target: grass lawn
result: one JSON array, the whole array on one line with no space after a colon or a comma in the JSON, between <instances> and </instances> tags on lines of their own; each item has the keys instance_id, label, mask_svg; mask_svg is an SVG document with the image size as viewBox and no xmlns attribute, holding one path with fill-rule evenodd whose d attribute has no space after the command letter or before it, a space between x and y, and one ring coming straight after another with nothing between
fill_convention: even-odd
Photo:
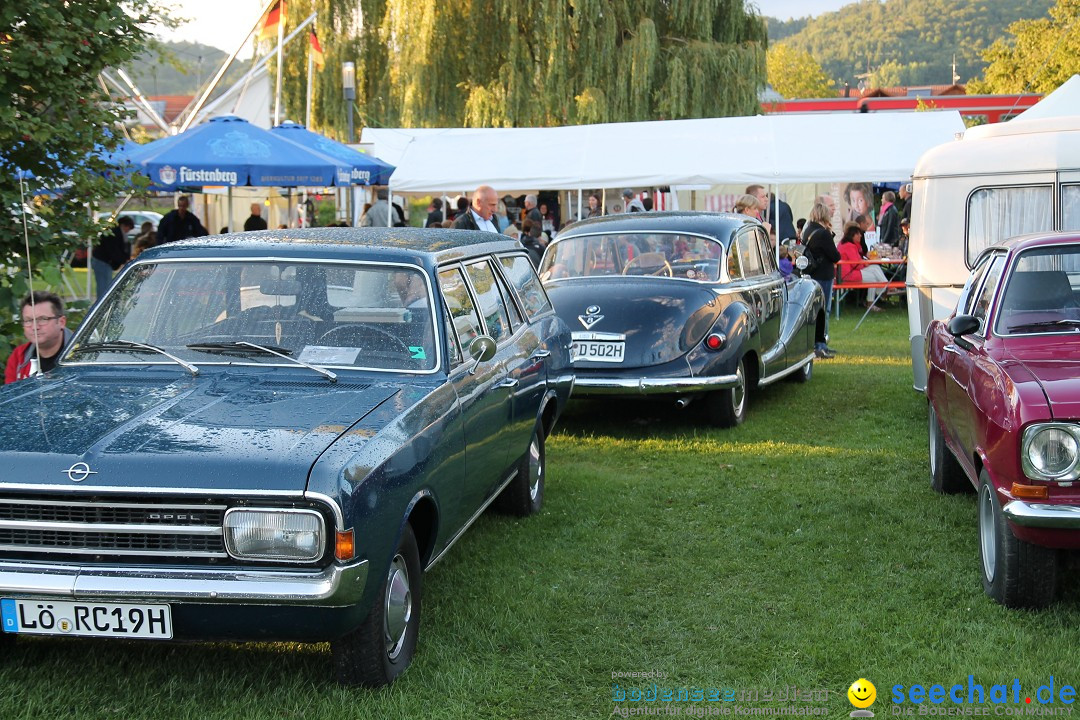
<instances>
[{"instance_id":1,"label":"grass lawn","mask_svg":"<svg viewBox=\"0 0 1080 720\"><path fill-rule=\"evenodd\" d=\"M810 384L778 383L753 397L748 422L732 431L709 428L700 409L603 402L573 402L548 446L548 486L544 512L526 521L485 515L426 578L419 652L412 666L391 688L379 691L345 690L332 685L328 645L179 645L23 638L0 659L0 718L605 718L621 709L646 708L683 716L789 707L826 709L832 717L853 711L845 692L861 676L877 685L876 717L893 716L892 686L963 684L965 700L969 675L986 690L1020 679L1020 705L989 706L990 715L1033 707L1036 687L1080 684L1080 594L1072 581L1054 608L1039 612L1006 611L984 596L979 580L974 496L939 497L929 489L924 398L912 390L905 314L896 308L872 316L854 332L859 315L850 309L831 328L835 360L817 362ZM717 688L734 702L613 702L613 682L623 693L655 684L660 689ZM814 703L765 700L792 687L818 695ZM613 673L664 672L656 679L613 678Z\"/></svg>"}]
</instances>

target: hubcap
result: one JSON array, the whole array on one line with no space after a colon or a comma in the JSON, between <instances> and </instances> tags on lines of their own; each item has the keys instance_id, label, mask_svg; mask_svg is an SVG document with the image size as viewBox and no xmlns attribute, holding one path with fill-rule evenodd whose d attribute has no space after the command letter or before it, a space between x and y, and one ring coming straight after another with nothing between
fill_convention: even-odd
<instances>
[{"instance_id":1,"label":"hubcap","mask_svg":"<svg viewBox=\"0 0 1080 720\"><path fill-rule=\"evenodd\" d=\"M980 488L979 503L979 523L980 545L984 574L988 582L993 582L995 574L996 562L996 522L990 486L985 484Z\"/></svg>"},{"instance_id":2,"label":"hubcap","mask_svg":"<svg viewBox=\"0 0 1080 720\"><path fill-rule=\"evenodd\" d=\"M743 365L741 360L736 370L737 384L732 390L732 400L734 413L737 417L742 415L746 396L746 385Z\"/></svg>"},{"instance_id":3,"label":"hubcap","mask_svg":"<svg viewBox=\"0 0 1080 720\"><path fill-rule=\"evenodd\" d=\"M535 502L540 490L541 481L543 474L543 467L541 459L540 447L538 438L534 435L528 451L529 492L531 501Z\"/></svg>"},{"instance_id":4,"label":"hubcap","mask_svg":"<svg viewBox=\"0 0 1080 720\"><path fill-rule=\"evenodd\" d=\"M386 588L385 626L384 630L387 654L391 660L395 660L404 645L412 613L412 603L408 569L404 558L399 554L394 557L388 573Z\"/></svg>"}]
</instances>

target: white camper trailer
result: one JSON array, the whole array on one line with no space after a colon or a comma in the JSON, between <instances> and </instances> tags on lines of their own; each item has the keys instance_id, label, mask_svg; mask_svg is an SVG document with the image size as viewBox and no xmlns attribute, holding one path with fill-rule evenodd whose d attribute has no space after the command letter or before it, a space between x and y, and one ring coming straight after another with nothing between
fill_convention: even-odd
<instances>
[{"instance_id":1,"label":"white camper trailer","mask_svg":"<svg viewBox=\"0 0 1080 720\"><path fill-rule=\"evenodd\" d=\"M1080 114L1030 119L1021 116L1013 121L968 129L962 138L927 151L919 160L913 178L913 204L907 285L910 337L915 389L925 391L926 371L923 349L923 334L930 321L951 315L974 260L984 248L1014 235L1051 230L1080 230Z\"/></svg>"}]
</instances>

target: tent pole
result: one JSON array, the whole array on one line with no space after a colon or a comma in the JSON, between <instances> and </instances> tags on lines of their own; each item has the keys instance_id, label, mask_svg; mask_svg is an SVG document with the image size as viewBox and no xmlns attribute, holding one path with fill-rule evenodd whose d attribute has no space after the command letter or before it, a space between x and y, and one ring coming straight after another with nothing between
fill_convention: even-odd
<instances>
[{"instance_id":1,"label":"tent pole","mask_svg":"<svg viewBox=\"0 0 1080 720\"><path fill-rule=\"evenodd\" d=\"M779 211L779 201L780 203L779 193L780 187L778 183L773 185L774 208L772 216L774 237L775 237L774 252L775 256L774 261L776 266L779 267L779 248L781 240L780 236L779 223L780 214Z\"/></svg>"},{"instance_id":2,"label":"tent pole","mask_svg":"<svg viewBox=\"0 0 1080 720\"><path fill-rule=\"evenodd\" d=\"M582 206L583 194L582 189L578 188L578 195L577 202L578 208L577 219L580 221L583 217L583 210Z\"/></svg>"},{"instance_id":3,"label":"tent pole","mask_svg":"<svg viewBox=\"0 0 1080 720\"><path fill-rule=\"evenodd\" d=\"M390 179L388 179L387 190L388 198L387 227L393 227L393 217L394 213L392 188Z\"/></svg>"},{"instance_id":4,"label":"tent pole","mask_svg":"<svg viewBox=\"0 0 1080 720\"><path fill-rule=\"evenodd\" d=\"M309 129L311 125L312 105L312 84L313 80L314 60L309 50L308 57L307 80L305 107L305 127Z\"/></svg>"},{"instance_id":5,"label":"tent pole","mask_svg":"<svg viewBox=\"0 0 1080 720\"><path fill-rule=\"evenodd\" d=\"M233 231L231 227L233 214L233 195L232 191L233 189L232 185L229 185L227 190L228 194L228 208L227 206L228 214L227 221L225 225L227 232Z\"/></svg>"}]
</instances>

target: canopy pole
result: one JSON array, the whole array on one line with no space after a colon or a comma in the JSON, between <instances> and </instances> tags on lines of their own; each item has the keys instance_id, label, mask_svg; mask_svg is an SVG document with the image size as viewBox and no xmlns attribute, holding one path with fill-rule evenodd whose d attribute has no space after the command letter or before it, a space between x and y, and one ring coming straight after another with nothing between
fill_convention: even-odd
<instances>
[{"instance_id":1,"label":"canopy pole","mask_svg":"<svg viewBox=\"0 0 1080 720\"><path fill-rule=\"evenodd\" d=\"M312 105L312 91L314 64L313 57L309 51L308 56L307 81L305 107L305 127L310 129L311 125Z\"/></svg>"},{"instance_id":2,"label":"canopy pole","mask_svg":"<svg viewBox=\"0 0 1080 720\"><path fill-rule=\"evenodd\" d=\"M275 101L274 126L280 124L281 120L282 70L283 72L283 54L284 24L285 20L284 13L284 2L279 6L278 35L278 46Z\"/></svg>"},{"instance_id":3,"label":"canopy pole","mask_svg":"<svg viewBox=\"0 0 1080 720\"><path fill-rule=\"evenodd\" d=\"M393 203L393 197L391 183L390 179L388 177L387 186L388 201L387 222L387 227L392 227L393 225L394 208Z\"/></svg>"},{"instance_id":4,"label":"canopy pole","mask_svg":"<svg viewBox=\"0 0 1080 720\"><path fill-rule=\"evenodd\" d=\"M232 231L231 227L233 214L233 189L232 185L229 185L227 190L228 196L228 215L226 224L225 226L228 233Z\"/></svg>"},{"instance_id":5,"label":"canopy pole","mask_svg":"<svg viewBox=\"0 0 1080 720\"><path fill-rule=\"evenodd\" d=\"M606 204L606 188L601 188L601 207L602 215L607 215Z\"/></svg>"},{"instance_id":6,"label":"canopy pole","mask_svg":"<svg viewBox=\"0 0 1080 720\"><path fill-rule=\"evenodd\" d=\"M773 185L774 209L772 215L772 227L775 239L774 247L775 263L776 267L779 267L779 248L781 240L779 226L779 219L780 215L779 210L779 191L780 187L778 183Z\"/></svg>"},{"instance_id":7,"label":"canopy pole","mask_svg":"<svg viewBox=\"0 0 1080 720\"><path fill-rule=\"evenodd\" d=\"M578 215L577 219L580 221L583 217L583 210L582 206L583 196L582 188L578 188Z\"/></svg>"}]
</instances>

